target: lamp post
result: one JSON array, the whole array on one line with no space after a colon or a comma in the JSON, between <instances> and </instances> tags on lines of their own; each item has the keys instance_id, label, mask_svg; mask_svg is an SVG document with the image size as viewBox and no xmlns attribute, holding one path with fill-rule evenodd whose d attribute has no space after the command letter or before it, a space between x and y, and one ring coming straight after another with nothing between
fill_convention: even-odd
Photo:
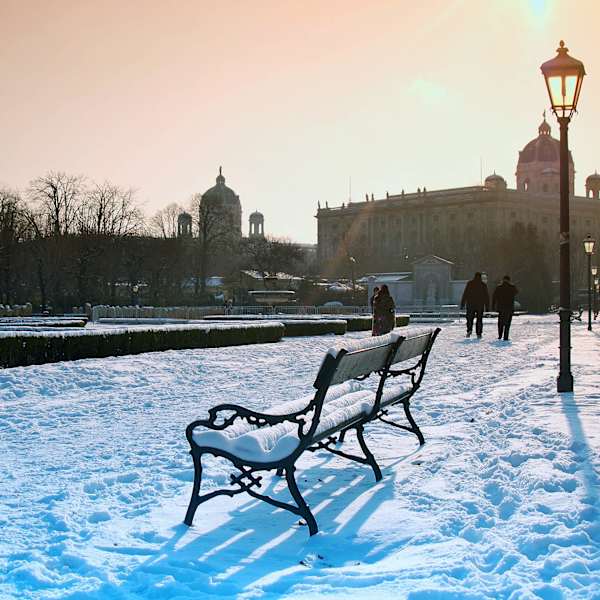
<instances>
[{"instance_id":1,"label":"lamp post","mask_svg":"<svg viewBox=\"0 0 600 600\"><path fill-rule=\"evenodd\" d=\"M599 279L596 275L594 278L594 320L596 320L598 315L597 296L599 284Z\"/></svg>"},{"instance_id":2,"label":"lamp post","mask_svg":"<svg viewBox=\"0 0 600 600\"><path fill-rule=\"evenodd\" d=\"M540 65L545 80L552 108L557 118L560 128L560 306L559 310L560 320L560 369L557 381L557 392L573 392L573 377L571 371L571 344L570 319L571 315L570 264L569 253L570 249L569 230L569 172L568 126L572 115L576 110L578 100L585 71L583 63L568 55L568 50L561 40L556 57Z\"/></svg>"},{"instance_id":3,"label":"lamp post","mask_svg":"<svg viewBox=\"0 0 600 600\"><path fill-rule=\"evenodd\" d=\"M592 284L593 298L592 303L594 316L594 320L596 319L597 311L597 299L596 295L598 282L598 269L597 265L592 265L591 268Z\"/></svg>"},{"instance_id":4,"label":"lamp post","mask_svg":"<svg viewBox=\"0 0 600 600\"><path fill-rule=\"evenodd\" d=\"M587 276L588 298L588 331L592 331L592 274L591 257L594 252L595 240L588 234L586 238L583 240L584 250L587 256Z\"/></svg>"},{"instance_id":5,"label":"lamp post","mask_svg":"<svg viewBox=\"0 0 600 600\"><path fill-rule=\"evenodd\" d=\"M355 269L356 259L352 256L350 256L349 259L351 266L352 289L352 300L354 304L356 302L355 295L356 297L355 275Z\"/></svg>"}]
</instances>

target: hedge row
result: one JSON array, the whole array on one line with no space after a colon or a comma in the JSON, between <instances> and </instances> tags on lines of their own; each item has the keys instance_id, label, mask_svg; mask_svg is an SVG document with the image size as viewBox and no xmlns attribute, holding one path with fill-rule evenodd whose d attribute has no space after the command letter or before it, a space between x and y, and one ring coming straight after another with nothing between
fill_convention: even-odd
<instances>
[{"instance_id":1,"label":"hedge row","mask_svg":"<svg viewBox=\"0 0 600 600\"><path fill-rule=\"evenodd\" d=\"M329 334L344 335L347 330L347 324L345 320L293 320L282 320L285 327L284 337L307 336L312 336Z\"/></svg>"},{"instance_id":2,"label":"hedge row","mask_svg":"<svg viewBox=\"0 0 600 600\"><path fill-rule=\"evenodd\" d=\"M60 335L29 334L0 337L0 367L12 367L89 358L99 358L157 351L216 347L273 342L279 341L284 333L284 326L280 323L270 323L198 328L200 327L161 329L141 329L71 333L66 332Z\"/></svg>"},{"instance_id":3,"label":"hedge row","mask_svg":"<svg viewBox=\"0 0 600 600\"><path fill-rule=\"evenodd\" d=\"M409 325L410 320L410 316L408 315L396 315L396 327L404 327Z\"/></svg>"},{"instance_id":4,"label":"hedge row","mask_svg":"<svg viewBox=\"0 0 600 600\"><path fill-rule=\"evenodd\" d=\"M281 315L266 316L254 315L227 316L219 315L217 316L207 316L203 319L214 321L229 321L234 320L238 321L273 320L277 320L282 322L287 325L288 323L317 322L327 322L332 320L331 317L315 318L309 320L305 317L300 318L297 316L286 316L282 320ZM372 330L372 316L368 315L342 315L335 318L335 321L344 321L347 323L346 332L367 331ZM409 315L396 315L396 327L403 327L408 326L410 318ZM287 334L284 335L320 335L319 330L315 329L315 333ZM323 333L330 333L332 332L324 328ZM332 333L339 333L335 331Z\"/></svg>"}]
</instances>

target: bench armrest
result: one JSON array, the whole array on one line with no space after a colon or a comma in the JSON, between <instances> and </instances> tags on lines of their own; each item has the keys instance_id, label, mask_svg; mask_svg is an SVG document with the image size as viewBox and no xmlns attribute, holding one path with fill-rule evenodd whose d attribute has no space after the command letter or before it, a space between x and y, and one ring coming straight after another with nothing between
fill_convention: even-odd
<instances>
[{"instance_id":1,"label":"bench armrest","mask_svg":"<svg viewBox=\"0 0 600 600\"><path fill-rule=\"evenodd\" d=\"M278 415L274 414L262 413L234 404L223 404L213 407L208 410L209 416L207 419L198 419L189 424L186 429L186 435L189 441L192 439L193 430L198 426L202 426L214 430L223 430L233 424L235 420L239 418L244 419L250 423L259 427L291 421L300 425L298 418L305 414L312 408L310 402L303 410L292 413ZM222 423L216 423L220 412L229 412L233 413L228 417L223 419Z\"/></svg>"}]
</instances>

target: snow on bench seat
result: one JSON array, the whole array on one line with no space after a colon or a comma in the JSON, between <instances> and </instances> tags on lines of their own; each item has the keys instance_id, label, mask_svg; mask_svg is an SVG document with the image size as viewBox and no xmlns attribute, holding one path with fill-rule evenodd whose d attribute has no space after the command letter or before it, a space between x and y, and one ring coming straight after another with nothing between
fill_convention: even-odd
<instances>
[{"instance_id":1,"label":"snow on bench seat","mask_svg":"<svg viewBox=\"0 0 600 600\"><path fill-rule=\"evenodd\" d=\"M193 440L199 446L226 451L244 460L261 463L281 460L294 452L299 446L298 425L289 421L265 427L261 427L240 420L223 430L217 431L200 428L194 429ZM375 395L371 390L360 389L357 382L349 382L329 388L314 436L316 439L322 434L356 418L368 415L374 406ZM303 410L313 400L311 395L291 402L281 403L266 410L267 414L278 415L289 414ZM310 414L308 418L309 423L305 427L306 431L310 423Z\"/></svg>"}]
</instances>

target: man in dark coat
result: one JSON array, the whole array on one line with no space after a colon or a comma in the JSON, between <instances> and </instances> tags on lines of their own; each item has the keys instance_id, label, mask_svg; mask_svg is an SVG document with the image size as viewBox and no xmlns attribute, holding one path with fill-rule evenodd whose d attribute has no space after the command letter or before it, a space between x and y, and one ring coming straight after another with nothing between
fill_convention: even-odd
<instances>
[{"instance_id":1,"label":"man in dark coat","mask_svg":"<svg viewBox=\"0 0 600 600\"><path fill-rule=\"evenodd\" d=\"M498 339L504 339L505 341L509 339L509 331L514 311L514 299L519 290L510 281L510 276L505 275L501 283L496 288L493 295L492 302L493 309L498 311Z\"/></svg>"},{"instance_id":2,"label":"man in dark coat","mask_svg":"<svg viewBox=\"0 0 600 600\"><path fill-rule=\"evenodd\" d=\"M470 337L472 333L473 322L476 318L476 333L478 338L481 338L483 326L483 315L484 311L489 309L489 294L487 286L482 280L482 276L480 272L476 272L472 280L469 281L465 287L461 301L461 310L466 306L467 332L466 336Z\"/></svg>"}]
</instances>

